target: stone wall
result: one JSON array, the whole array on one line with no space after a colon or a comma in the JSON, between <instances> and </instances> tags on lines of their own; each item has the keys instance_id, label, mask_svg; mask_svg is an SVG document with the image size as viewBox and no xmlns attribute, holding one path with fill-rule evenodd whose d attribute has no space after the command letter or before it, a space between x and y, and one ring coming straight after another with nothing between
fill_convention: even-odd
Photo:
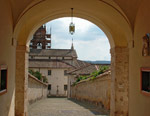
<instances>
[{"instance_id":1,"label":"stone wall","mask_svg":"<svg viewBox=\"0 0 150 116\"><path fill-rule=\"evenodd\" d=\"M79 100L84 100L98 104L100 104L105 108L108 110L110 110L110 93L111 79L110 72L111 71L107 72L103 74L102 74L95 79L93 80L86 80L79 82L77 85L73 86L72 84L71 89L71 97Z\"/></svg>"},{"instance_id":2,"label":"stone wall","mask_svg":"<svg viewBox=\"0 0 150 116\"><path fill-rule=\"evenodd\" d=\"M30 105L32 103L39 99L44 98L47 96L47 84L44 83L39 80L33 76L29 74L28 78L29 76L28 81L28 101Z\"/></svg>"},{"instance_id":3,"label":"stone wall","mask_svg":"<svg viewBox=\"0 0 150 116\"><path fill-rule=\"evenodd\" d=\"M113 116L128 116L128 110L129 106L128 101L129 97L128 92L129 94L129 49L125 47L115 47L110 50L111 54L111 109L110 115Z\"/></svg>"}]
</instances>

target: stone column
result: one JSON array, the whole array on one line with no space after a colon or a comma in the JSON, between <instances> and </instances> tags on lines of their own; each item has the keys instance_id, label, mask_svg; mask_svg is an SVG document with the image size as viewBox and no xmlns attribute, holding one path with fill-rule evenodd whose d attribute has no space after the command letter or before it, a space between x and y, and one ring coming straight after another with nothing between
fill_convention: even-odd
<instances>
[{"instance_id":1,"label":"stone column","mask_svg":"<svg viewBox=\"0 0 150 116\"><path fill-rule=\"evenodd\" d=\"M125 47L115 47L110 50L111 54L111 94L110 115L113 116L128 116L128 111L129 105L128 107L129 98L129 94L128 96L129 90L129 49Z\"/></svg>"},{"instance_id":2,"label":"stone column","mask_svg":"<svg viewBox=\"0 0 150 116\"><path fill-rule=\"evenodd\" d=\"M16 87L15 108L15 116L28 116L28 112L27 108L28 104L27 94L28 84L28 50L26 46L17 46L16 51Z\"/></svg>"}]
</instances>

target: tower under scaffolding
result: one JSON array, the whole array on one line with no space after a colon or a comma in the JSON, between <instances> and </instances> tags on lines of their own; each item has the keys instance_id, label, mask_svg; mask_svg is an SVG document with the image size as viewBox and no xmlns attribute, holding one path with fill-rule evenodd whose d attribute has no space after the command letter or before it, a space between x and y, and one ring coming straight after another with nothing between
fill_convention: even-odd
<instances>
[{"instance_id":1,"label":"tower under scaffolding","mask_svg":"<svg viewBox=\"0 0 150 116\"><path fill-rule=\"evenodd\" d=\"M33 38L30 43L30 49L50 49L51 47L51 29L50 27L50 31L49 35L46 31L46 25L45 24L43 25L37 30L33 36Z\"/></svg>"}]
</instances>

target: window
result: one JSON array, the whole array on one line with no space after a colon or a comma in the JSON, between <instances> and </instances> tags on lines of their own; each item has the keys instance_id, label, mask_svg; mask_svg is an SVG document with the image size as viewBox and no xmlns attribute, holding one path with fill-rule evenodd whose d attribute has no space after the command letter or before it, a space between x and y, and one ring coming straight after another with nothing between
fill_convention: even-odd
<instances>
[{"instance_id":1,"label":"window","mask_svg":"<svg viewBox=\"0 0 150 116\"><path fill-rule=\"evenodd\" d=\"M48 75L51 75L51 70L48 70Z\"/></svg>"},{"instance_id":2,"label":"window","mask_svg":"<svg viewBox=\"0 0 150 116\"><path fill-rule=\"evenodd\" d=\"M30 47L29 45L30 49L32 49L33 44L34 43L30 42Z\"/></svg>"},{"instance_id":3,"label":"window","mask_svg":"<svg viewBox=\"0 0 150 116\"><path fill-rule=\"evenodd\" d=\"M0 67L0 94L7 92L7 69L5 65L1 66Z\"/></svg>"},{"instance_id":4,"label":"window","mask_svg":"<svg viewBox=\"0 0 150 116\"><path fill-rule=\"evenodd\" d=\"M67 75L67 70L64 70L64 75Z\"/></svg>"},{"instance_id":5,"label":"window","mask_svg":"<svg viewBox=\"0 0 150 116\"><path fill-rule=\"evenodd\" d=\"M141 89L142 93L147 94L145 95L150 95L150 68L142 68L141 71Z\"/></svg>"},{"instance_id":6,"label":"window","mask_svg":"<svg viewBox=\"0 0 150 116\"><path fill-rule=\"evenodd\" d=\"M48 90L51 90L51 84L48 84Z\"/></svg>"},{"instance_id":7,"label":"window","mask_svg":"<svg viewBox=\"0 0 150 116\"><path fill-rule=\"evenodd\" d=\"M67 85L64 85L64 90L67 91Z\"/></svg>"},{"instance_id":8,"label":"window","mask_svg":"<svg viewBox=\"0 0 150 116\"><path fill-rule=\"evenodd\" d=\"M31 56L31 60L32 59L35 57Z\"/></svg>"},{"instance_id":9,"label":"window","mask_svg":"<svg viewBox=\"0 0 150 116\"><path fill-rule=\"evenodd\" d=\"M40 43L37 43L37 49L42 49L42 43L38 42Z\"/></svg>"}]
</instances>

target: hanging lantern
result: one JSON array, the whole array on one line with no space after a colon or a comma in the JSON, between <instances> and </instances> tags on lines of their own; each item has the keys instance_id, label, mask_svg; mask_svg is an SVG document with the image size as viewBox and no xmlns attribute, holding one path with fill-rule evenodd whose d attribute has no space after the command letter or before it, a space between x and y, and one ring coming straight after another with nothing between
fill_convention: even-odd
<instances>
[{"instance_id":1,"label":"hanging lantern","mask_svg":"<svg viewBox=\"0 0 150 116\"><path fill-rule=\"evenodd\" d=\"M72 36L75 32L75 24L73 24L73 8L71 8L71 22L69 26L69 31Z\"/></svg>"},{"instance_id":2,"label":"hanging lantern","mask_svg":"<svg viewBox=\"0 0 150 116\"><path fill-rule=\"evenodd\" d=\"M74 26L73 22L71 22L69 27L69 31L71 35L73 35L75 31L75 24Z\"/></svg>"}]
</instances>

